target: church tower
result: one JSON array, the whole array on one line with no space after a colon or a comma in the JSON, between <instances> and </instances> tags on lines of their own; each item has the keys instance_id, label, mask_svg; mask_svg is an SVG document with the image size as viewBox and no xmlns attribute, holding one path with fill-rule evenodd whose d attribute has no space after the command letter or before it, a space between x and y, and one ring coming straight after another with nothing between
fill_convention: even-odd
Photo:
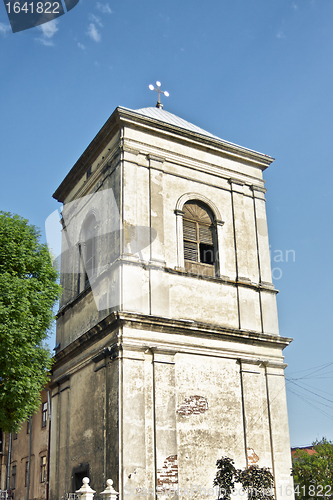
<instances>
[{"instance_id":1,"label":"church tower","mask_svg":"<svg viewBox=\"0 0 333 500\"><path fill-rule=\"evenodd\" d=\"M178 497L216 498L211 490L216 471L216 460L224 456L233 458L238 469L254 464L271 469L275 476L275 499L290 498L291 463L285 387L283 350L292 340L279 335L276 302L276 291L272 282L265 207L263 172L273 161L271 157L225 141L160 108L128 109L118 106L55 192L54 197L63 204L61 277L63 294L57 319L57 350L52 381L52 405L50 499L56 500L80 487L82 477L89 476L92 489L102 492L108 478L112 478L120 499L141 497L151 500L179 489Z\"/></svg>"}]
</instances>

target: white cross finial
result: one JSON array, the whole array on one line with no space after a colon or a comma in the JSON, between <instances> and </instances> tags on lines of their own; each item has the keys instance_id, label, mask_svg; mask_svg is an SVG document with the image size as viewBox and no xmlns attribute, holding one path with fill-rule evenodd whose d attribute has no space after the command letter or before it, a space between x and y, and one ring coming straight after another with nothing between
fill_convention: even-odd
<instances>
[{"instance_id":1,"label":"white cross finial","mask_svg":"<svg viewBox=\"0 0 333 500\"><path fill-rule=\"evenodd\" d=\"M158 81L156 81L156 84L157 88L153 88L155 87L151 84L149 85L149 89L152 90L154 90L158 92L158 100L156 106L158 108L163 109L163 105L161 103L160 98L160 94L164 94L167 98L169 95L170 94L166 91L163 91L160 89L161 85L162 84Z\"/></svg>"}]
</instances>

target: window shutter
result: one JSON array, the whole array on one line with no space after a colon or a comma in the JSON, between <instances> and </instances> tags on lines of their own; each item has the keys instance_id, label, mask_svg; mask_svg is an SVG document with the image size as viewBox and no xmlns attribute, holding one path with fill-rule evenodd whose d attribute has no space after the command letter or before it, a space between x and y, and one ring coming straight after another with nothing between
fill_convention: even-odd
<instances>
[{"instance_id":1,"label":"window shutter","mask_svg":"<svg viewBox=\"0 0 333 500\"><path fill-rule=\"evenodd\" d=\"M194 222L189 221L185 219L183 221L183 230L184 240L197 241L196 232L196 223Z\"/></svg>"},{"instance_id":2,"label":"window shutter","mask_svg":"<svg viewBox=\"0 0 333 500\"><path fill-rule=\"evenodd\" d=\"M191 261L198 262L198 252L197 243L195 242L188 241L184 241L184 259L187 260Z\"/></svg>"},{"instance_id":3,"label":"window shutter","mask_svg":"<svg viewBox=\"0 0 333 500\"><path fill-rule=\"evenodd\" d=\"M200 243L204 243L206 244L213 245L213 237L212 228L210 227L199 225L199 239Z\"/></svg>"},{"instance_id":4,"label":"window shutter","mask_svg":"<svg viewBox=\"0 0 333 500\"><path fill-rule=\"evenodd\" d=\"M189 271L193 271L194 262L197 270L199 266L214 266L215 258L215 250L214 246L215 240L215 229L212 223L213 217L208 210L200 202L186 203L183 209L184 214L183 219L184 260L185 262L185 268ZM214 268L211 275L214 275Z\"/></svg>"}]
</instances>

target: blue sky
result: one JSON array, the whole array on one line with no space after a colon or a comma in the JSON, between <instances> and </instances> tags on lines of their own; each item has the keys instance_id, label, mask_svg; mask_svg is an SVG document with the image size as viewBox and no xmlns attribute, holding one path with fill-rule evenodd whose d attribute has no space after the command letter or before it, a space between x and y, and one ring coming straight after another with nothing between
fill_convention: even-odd
<instances>
[{"instance_id":1,"label":"blue sky","mask_svg":"<svg viewBox=\"0 0 333 500\"><path fill-rule=\"evenodd\" d=\"M164 99L165 109L224 139L272 156L277 159L265 173L269 229L275 285L280 291L278 302L281 335L295 338L285 353L291 441L292 445L305 445L323 436L333 440L332 341L332 208L333 175L331 145L333 106L333 2L326 0L227 0L187 1L81 0L77 7L57 20L23 32L11 33L4 5L0 5L1 125L1 162L0 209L23 215L43 230L45 218L59 206L51 195L102 125L118 105L134 109L155 105L156 93L149 91L148 84L160 80L171 97Z\"/></svg>"}]
</instances>

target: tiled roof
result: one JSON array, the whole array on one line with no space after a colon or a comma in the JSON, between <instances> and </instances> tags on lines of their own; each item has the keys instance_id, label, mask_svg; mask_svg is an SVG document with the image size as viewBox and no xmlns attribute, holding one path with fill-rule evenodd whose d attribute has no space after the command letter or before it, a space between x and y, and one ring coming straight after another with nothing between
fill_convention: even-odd
<instances>
[{"instance_id":1,"label":"tiled roof","mask_svg":"<svg viewBox=\"0 0 333 500\"><path fill-rule=\"evenodd\" d=\"M293 457L294 457L297 451L297 450L304 451L309 455L314 455L312 454L318 453L314 450L313 446L306 446L304 447L299 447L291 448L291 453Z\"/></svg>"}]
</instances>

